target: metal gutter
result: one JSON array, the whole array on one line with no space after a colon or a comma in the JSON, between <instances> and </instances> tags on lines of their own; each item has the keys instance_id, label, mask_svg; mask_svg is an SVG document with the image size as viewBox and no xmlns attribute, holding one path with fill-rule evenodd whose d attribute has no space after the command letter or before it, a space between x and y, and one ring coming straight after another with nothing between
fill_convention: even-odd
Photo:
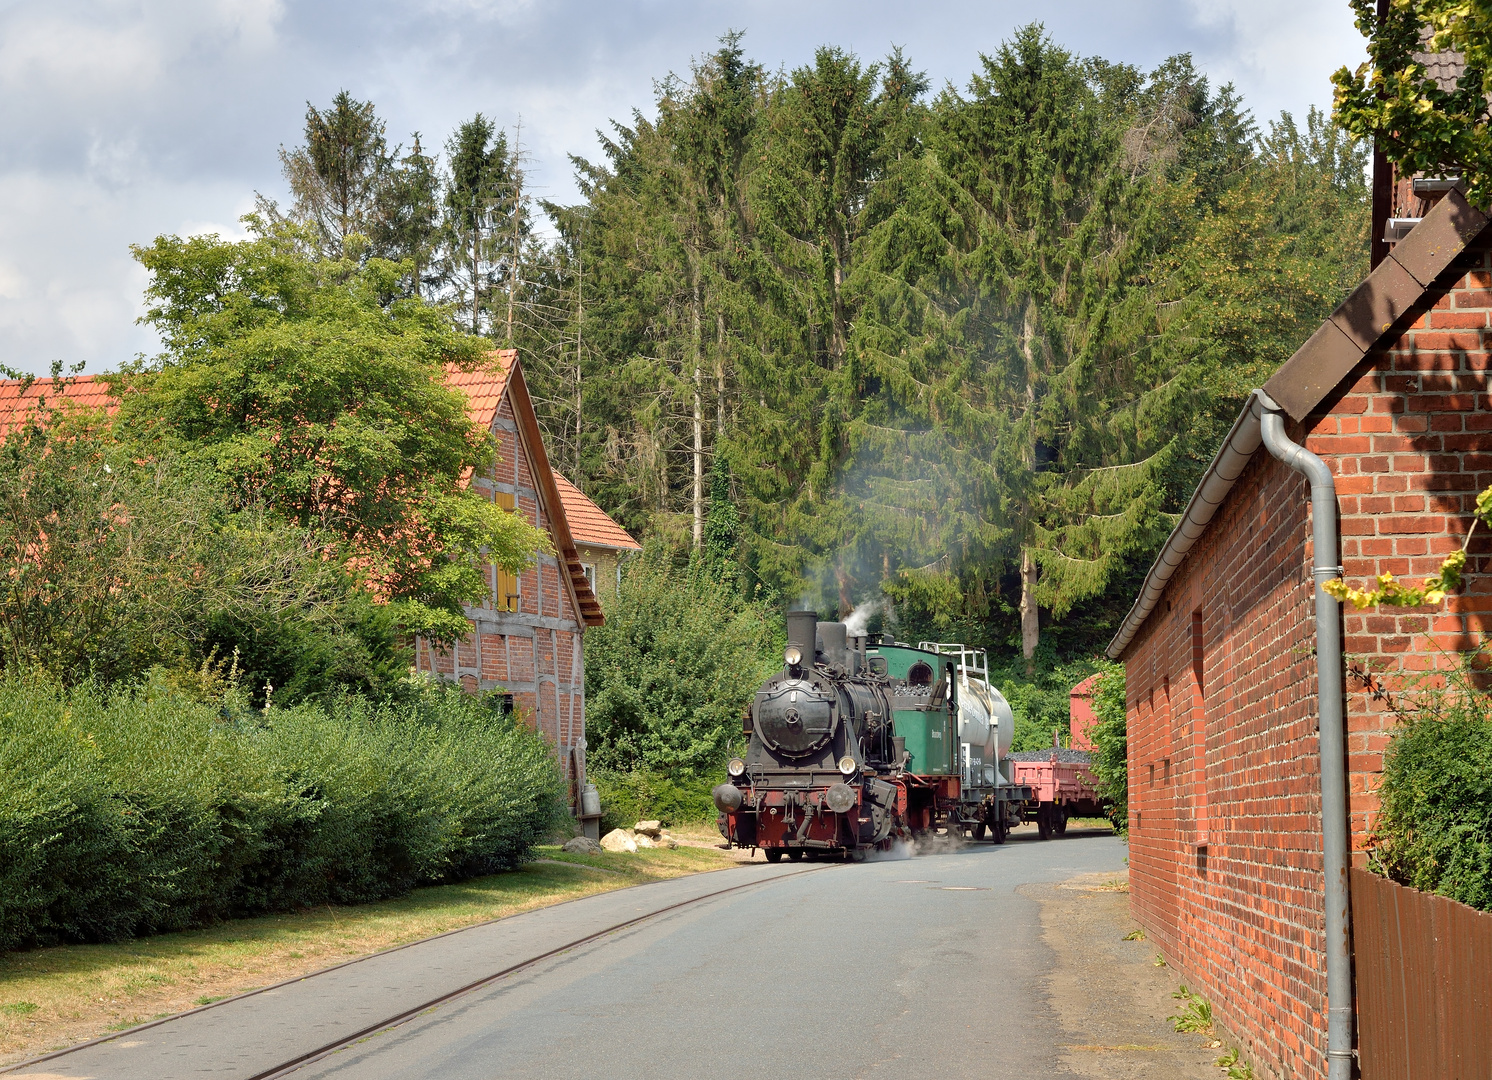
<instances>
[{"instance_id":1,"label":"metal gutter","mask_svg":"<svg viewBox=\"0 0 1492 1080\"><path fill-rule=\"evenodd\" d=\"M1164 590L1192 547L1202 535L1261 443L1261 420L1265 396L1262 390L1253 390L1248 399L1146 577L1138 596L1106 651L1109 658L1118 660L1158 602Z\"/></svg>"},{"instance_id":2,"label":"metal gutter","mask_svg":"<svg viewBox=\"0 0 1492 1080\"><path fill-rule=\"evenodd\" d=\"M1342 568L1338 563L1338 505L1331 471L1322 459L1285 436L1283 409L1266 395L1256 392L1264 409L1261 425L1262 441L1272 456L1310 481L1312 515L1315 618L1325 904L1325 942L1327 985L1327 1080L1351 1080L1353 1073L1353 990L1349 874L1350 863L1343 698L1343 659L1339 603L1321 588L1323 582L1341 577Z\"/></svg>"}]
</instances>

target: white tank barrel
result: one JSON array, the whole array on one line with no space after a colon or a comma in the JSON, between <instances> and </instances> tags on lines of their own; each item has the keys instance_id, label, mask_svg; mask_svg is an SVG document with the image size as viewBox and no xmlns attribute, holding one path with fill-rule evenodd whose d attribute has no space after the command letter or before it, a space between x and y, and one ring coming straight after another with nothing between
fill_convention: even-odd
<instances>
[{"instance_id":1,"label":"white tank barrel","mask_svg":"<svg viewBox=\"0 0 1492 1080\"><path fill-rule=\"evenodd\" d=\"M1003 759L1009 752L1013 737L1014 718L1012 709L1000 691L981 679L961 679L959 733L960 739L973 745L987 748L986 760Z\"/></svg>"},{"instance_id":2,"label":"white tank barrel","mask_svg":"<svg viewBox=\"0 0 1492 1080\"><path fill-rule=\"evenodd\" d=\"M986 684L985 688L991 698L991 713L995 730L997 745L993 756L993 760L1004 760L1011 750L1014 728L1014 717L1012 708L999 690Z\"/></svg>"},{"instance_id":3,"label":"white tank barrel","mask_svg":"<svg viewBox=\"0 0 1492 1080\"><path fill-rule=\"evenodd\" d=\"M982 681L965 678L960 680L958 699L959 710L958 727L958 736L960 740L974 746L982 748L989 744L991 720L989 689Z\"/></svg>"}]
</instances>

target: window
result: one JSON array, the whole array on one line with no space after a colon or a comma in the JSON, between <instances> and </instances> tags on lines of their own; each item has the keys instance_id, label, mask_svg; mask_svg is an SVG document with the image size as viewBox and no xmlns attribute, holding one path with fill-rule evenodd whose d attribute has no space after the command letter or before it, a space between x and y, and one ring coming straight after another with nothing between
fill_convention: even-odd
<instances>
[{"instance_id":1,"label":"window","mask_svg":"<svg viewBox=\"0 0 1492 1080\"><path fill-rule=\"evenodd\" d=\"M582 563L582 568L593 595L596 592L597 572L595 565Z\"/></svg>"},{"instance_id":2,"label":"window","mask_svg":"<svg viewBox=\"0 0 1492 1080\"><path fill-rule=\"evenodd\" d=\"M497 610L515 612L519 610L520 587L517 575L512 574L499 567L495 567L494 598L494 605ZM516 502L514 492L494 492L494 501L501 508L511 512L516 510Z\"/></svg>"}]
</instances>

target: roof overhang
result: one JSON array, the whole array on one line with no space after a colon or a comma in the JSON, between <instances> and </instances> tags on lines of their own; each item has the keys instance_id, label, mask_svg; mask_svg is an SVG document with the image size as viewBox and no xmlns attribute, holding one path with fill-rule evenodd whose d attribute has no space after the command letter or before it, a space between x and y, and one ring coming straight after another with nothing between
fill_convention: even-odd
<instances>
[{"instance_id":1,"label":"roof overhang","mask_svg":"<svg viewBox=\"0 0 1492 1080\"><path fill-rule=\"evenodd\" d=\"M1471 207L1460 190L1453 189L1436 205L1269 380L1251 394L1144 580L1139 594L1105 653L1119 660L1159 601L1165 588L1210 523L1261 444L1260 419L1267 408L1278 407L1300 423L1342 384L1381 340L1404 329L1441 295L1433 285L1487 225L1488 217Z\"/></svg>"}]
</instances>

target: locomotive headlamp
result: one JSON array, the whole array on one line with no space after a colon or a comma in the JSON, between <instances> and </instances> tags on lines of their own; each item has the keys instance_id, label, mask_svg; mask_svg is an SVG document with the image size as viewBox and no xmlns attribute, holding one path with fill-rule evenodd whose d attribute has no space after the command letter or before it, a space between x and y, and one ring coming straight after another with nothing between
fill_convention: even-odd
<instances>
[{"instance_id":1,"label":"locomotive headlamp","mask_svg":"<svg viewBox=\"0 0 1492 1080\"><path fill-rule=\"evenodd\" d=\"M855 790L845 783L836 783L827 790L824 799L826 804L830 810L836 813L846 813L855 805L857 798Z\"/></svg>"},{"instance_id":2,"label":"locomotive headlamp","mask_svg":"<svg viewBox=\"0 0 1492 1080\"><path fill-rule=\"evenodd\" d=\"M727 769L729 775L733 777L739 777L746 771L746 765L744 761L738 758L732 758L728 764Z\"/></svg>"},{"instance_id":3,"label":"locomotive headlamp","mask_svg":"<svg viewBox=\"0 0 1492 1080\"><path fill-rule=\"evenodd\" d=\"M844 755L838 762L838 769L844 776L848 777L854 775L857 770L857 765L853 757L849 755Z\"/></svg>"},{"instance_id":4,"label":"locomotive headlamp","mask_svg":"<svg viewBox=\"0 0 1492 1080\"><path fill-rule=\"evenodd\" d=\"M802 653L799 647L795 645L788 645L785 651L784 657L786 665L790 667L797 667L801 665L802 659Z\"/></svg>"}]
</instances>

